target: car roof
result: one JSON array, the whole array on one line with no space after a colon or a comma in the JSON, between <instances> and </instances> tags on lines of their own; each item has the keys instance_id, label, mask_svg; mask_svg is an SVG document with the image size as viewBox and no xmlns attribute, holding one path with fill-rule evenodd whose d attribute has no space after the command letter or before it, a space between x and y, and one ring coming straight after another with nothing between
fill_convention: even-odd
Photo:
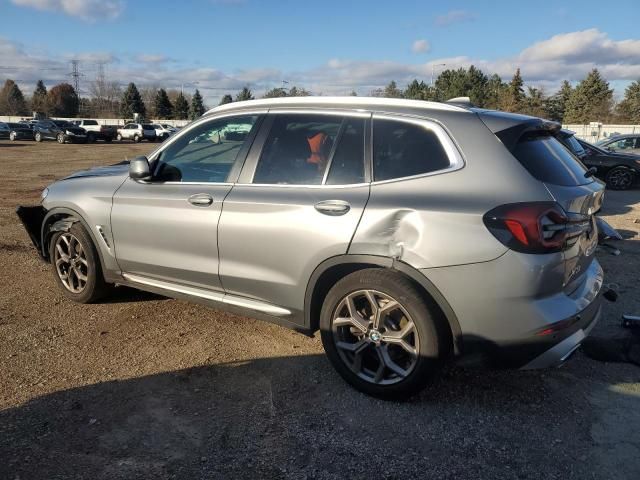
<instances>
[{"instance_id":1,"label":"car roof","mask_svg":"<svg viewBox=\"0 0 640 480\"><path fill-rule=\"evenodd\" d=\"M217 113L258 108L308 107L332 108L341 109L348 108L372 110L384 110L390 108L394 110L405 108L406 109L430 111L469 112L470 110L459 105L427 101L376 97L332 96L309 96L305 97L291 97L262 99L228 103L211 109L204 114L207 115Z\"/></svg>"},{"instance_id":2,"label":"car roof","mask_svg":"<svg viewBox=\"0 0 640 480\"><path fill-rule=\"evenodd\" d=\"M635 134L631 133L633 134L621 134L613 136L611 136L606 140L617 140L627 138L640 137L640 134L636 133Z\"/></svg>"}]
</instances>

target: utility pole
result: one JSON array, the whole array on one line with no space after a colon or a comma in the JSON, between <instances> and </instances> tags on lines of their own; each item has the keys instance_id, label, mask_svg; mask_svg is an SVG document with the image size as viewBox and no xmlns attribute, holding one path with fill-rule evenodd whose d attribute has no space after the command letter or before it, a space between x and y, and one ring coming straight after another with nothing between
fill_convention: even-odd
<instances>
[{"instance_id":1,"label":"utility pole","mask_svg":"<svg viewBox=\"0 0 640 480\"><path fill-rule=\"evenodd\" d=\"M69 74L72 78L74 88L79 97L80 95L80 77L85 76L80 72L79 65L79 60L75 59L71 61L72 72Z\"/></svg>"},{"instance_id":2,"label":"utility pole","mask_svg":"<svg viewBox=\"0 0 640 480\"><path fill-rule=\"evenodd\" d=\"M443 67L447 65L444 63L440 63L442 64L432 64L431 67L431 77L430 86L433 87L434 79L434 73L435 67Z\"/></svg>"}]
</instances>

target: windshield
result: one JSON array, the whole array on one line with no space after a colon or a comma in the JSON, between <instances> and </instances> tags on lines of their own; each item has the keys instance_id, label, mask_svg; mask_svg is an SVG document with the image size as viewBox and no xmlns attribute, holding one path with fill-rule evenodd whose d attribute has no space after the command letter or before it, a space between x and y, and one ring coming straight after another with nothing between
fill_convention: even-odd
<instances>
[{"instance_id":1,"label":"windshield","mask_svg":"<svg viewBox=\"0 0 640 480\"><path fill-rule=\"evenodd\" d=\"M61 120L54 120L53 122L56 126L66 128L73 127L77 126L67 121Z\"/></svg>"}]
</instances>

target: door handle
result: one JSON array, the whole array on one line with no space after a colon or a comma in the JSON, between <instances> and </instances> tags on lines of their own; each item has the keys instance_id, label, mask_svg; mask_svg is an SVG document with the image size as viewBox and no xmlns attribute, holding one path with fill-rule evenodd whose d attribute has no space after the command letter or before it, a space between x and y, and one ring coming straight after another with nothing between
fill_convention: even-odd
<instances>
[{"instance_id":1,"label":"door handle","mask_svg":"<svg viewBox=\"0 0 640 480\"><path fill-rule=\"evenodd\" d=\"M210 206L213 202L213 198L209 194L202 193L198 194L194 194L188 198L188 202L195 206L202 207Z\"/></svg>"},{"instance_id":2,"label":"door handle","mask_svg":"<svg viewBox=\"0 0 640 480\"><path fill-rule=\"evenodd\" d=\"M349 203L345 201L339 200L325 200L327 201L322 201L314 205L314 208L319 212L326 215L333 216L338 216L346 214L351 208Z\"/></svg>"}]
</instances>

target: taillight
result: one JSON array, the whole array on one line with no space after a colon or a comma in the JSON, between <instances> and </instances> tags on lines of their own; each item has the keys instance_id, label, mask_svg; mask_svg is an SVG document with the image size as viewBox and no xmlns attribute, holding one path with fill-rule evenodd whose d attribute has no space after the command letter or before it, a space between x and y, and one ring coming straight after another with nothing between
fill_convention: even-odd
<instances>
[{"instance_id":1,"label":"taillight","mask_svg":"<svg viewBox=\"0 0 640 480\"><path fill-rule=\"evenodd\" d=\"M569 218L562 208L556 202L530 202L522 203L506 204L493 209L484 215L483 220L486 226L499 241L511 249L523 253L549 253L561 251L567 243Z\"/></svg>"}]
</instances>

